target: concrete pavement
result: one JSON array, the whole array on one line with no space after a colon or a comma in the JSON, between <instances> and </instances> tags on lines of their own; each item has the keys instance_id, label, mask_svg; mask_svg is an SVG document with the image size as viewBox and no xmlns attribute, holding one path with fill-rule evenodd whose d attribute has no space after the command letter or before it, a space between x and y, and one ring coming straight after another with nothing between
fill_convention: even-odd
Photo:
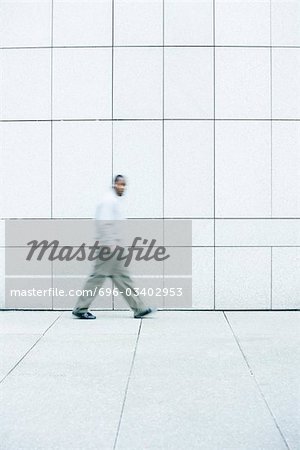
<instances>
[{"instance_id":1,"label":"concrete pavement","mask_svg":"<svg viewBox=\"0 0 300 450\"><path fill-rule=\"evenodd\" d=\"M136 450L147 449L262 450L300 449L300 312L237 312L160 311L152 318L136 320L129 311L96 311L97 321L74 320L69 312L0 311L0 450L75 449L121 449Z\"/></svg>"}]
</instances>

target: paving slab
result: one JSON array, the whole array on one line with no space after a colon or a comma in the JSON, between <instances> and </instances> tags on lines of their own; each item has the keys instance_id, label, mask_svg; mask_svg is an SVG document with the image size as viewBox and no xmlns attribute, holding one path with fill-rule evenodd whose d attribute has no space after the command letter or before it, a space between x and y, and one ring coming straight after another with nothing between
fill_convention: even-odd
<instances>
[{"instance_id":1,"label":"paving slab","mask_svg":"<svg viewBox=\"0 0 300 450\"><path fill-rule=\"evenodd\" d=\"M88 337L92 337L101 334L137 334L139 327L139 320L133 318L133 313L129 311L93 311L97 318L96 320L85 320L79 319L72 315L71 311L65 311L55 325L55 328L49 330L47 334L49 336L55 335L56 336L71 336L83 334Z\"/></svg>"},{"instance_id":2,"label":"paving slab","mask_svg":"<svg viewBox=\"0 0 300 450\"><path fill-rule=\"evenodd\" d=\"M36 342L38 338L36 335L10 334L0 334L0 355L1 359L0 368L0 381L5 377L24 356Z\"/></svg>"},{"instance_id":3,"label":"paving slab","mask_svg":"<svg viewBox=\"0 0 300 450\"><path fill-rule=\"evenodd\" d=\"M18 362L31 348L40 338L45 331L58 319L61 313L51 312L7 311L0 311L0 353L1 357L0 372L0 382Z\"/></svg>"},{"instance_id":4,"label":"paving slab","mask_svg":"<svg viewBox=\"0 0 300 450\"><path fill-rule=\"evenodd\" d=\"M36 334L40 335L46 331L51 325L61 314L61 312L51 311L0 311L0 334Z\"/></svg>"},{"instance_id":5,"label":"paving slab","mask_svg":"<svg viewBox=\"0 0 300 450\"><path fill-rule=\"evenodd\" d=\"M300 370L300 312L282 312L275 311L271 312L231 312L226 314L241 347L268 404L273 413L290 449L299 450L300 446L300 384L299 380Z\"/></svg>"},{"instance_id":6,"label":"paving slab","mask_svg":"<svg viewBox=\"0 0 300 450\"><path fill-rule=\"evenodd\" d=\"M84 333L84 327L92 326L92 322L77 321L80 333L68 333L68 325L64 334L55 332L55 323L53 326L54 332L43 337L5 380L0 384L1 449L104 449L112 449L120 416L124 396L136 341L136 334L104 334L90 333Z\"/></svg>"},{"instance_id":7,"label":"paving slab","mask_svg":"<svg viewBox=\"0 0 300 450\"><path fill-rule=\"evenodd\" d=\"M268 450L297 449L299 420L299 383L298 379L299 317L296 313L260 312L229 313L192 311L159 311L155 316L139 320L133 319L131 311L96 311L97 321L84 321L73 318L70 312L4 311L0 316L0 331L1 373L9 373L0 384L0 450L9 450L134 449Z\"/></svg>"},{"instance_id":8,"label":"paving slab","mask_svg":"<svg viewBox=\"0 0 300 450\"><path fill-rule=\"evenodd\" d=\"M160 449L237 449L285 449L285 445L253 379L237 345L233 338L232 333L222 314L203 313L174 312L160 315L166 319L166 328L163 320L143 321L133 368L131 376L117 442L116 449L139 449L143 448Z\"/></svg>"},{"instance_id":9,"label":"paving slab","mask_svg":"<svg viewBox=\"0 0 300 450\"><path fill-rule=\"evenodd\" d=\"M120 375L118 390L103 381L99 371L99 377L95 378L88 377L46 376L41 377L38 373L33 376L14 376L4 381L0 393L1 403L0 407L1 423L1 450L74 449L112 449L119 418L126 381L126 374Z\"/></svg>"}]
</instances>

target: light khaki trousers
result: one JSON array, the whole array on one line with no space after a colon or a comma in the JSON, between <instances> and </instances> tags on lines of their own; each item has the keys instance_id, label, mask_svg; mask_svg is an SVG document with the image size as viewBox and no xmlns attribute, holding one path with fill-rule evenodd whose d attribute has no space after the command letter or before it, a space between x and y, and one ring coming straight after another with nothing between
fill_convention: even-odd
<instances>
[{"instance_id":1,"label":"light khaki trousers","mask_svg":"<svg viewBox=\"0 0 300 450\"><path fill-rule=\"evenodd\" d=\"M86 312L103 284L108 276L113 279L115 285L128 304L131 309L136 313L146 309L147 307L138 295L135 295L134 283L130 276L128 269L124 265L124 261L119 261L115 255L114 257L106 261L101 260L97 258L94 263L94 268L92 273L87 280L83 288L83 295L80 296L73 310L77 312Z\"/></svg>"}]
</instances>

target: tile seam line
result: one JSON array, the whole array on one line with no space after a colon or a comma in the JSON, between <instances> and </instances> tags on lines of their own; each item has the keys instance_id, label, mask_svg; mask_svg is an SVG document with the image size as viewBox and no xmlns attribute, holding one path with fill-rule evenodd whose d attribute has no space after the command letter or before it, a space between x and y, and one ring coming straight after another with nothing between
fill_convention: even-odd
<instances>
[{"instance_id":1,"label":"tile seam line","mask_svg":"<svg viewBox=\"0 0 300 450\"><path fill-rule=\"evenodd\" d=\"M50 125L50 182L50 205L51 219L53 216L53 212L54 208L53 207L54 189L53 182L54 178L53 173L53 146L54 142L53 135L53 88L54 85L53 83L54 63L53 65L54 60L53 47L54 29L53 25L54 23L53 19L54 11L54 0L51 0L51 38L50 61L50 118L51 116Z\"/></svg>"},{"instance_id":2,"label":"tile seam line","mask_svg":"<svg viewBox=\"0 0 300 450\"><path fill-rule=\"evenodd\" d=\"M16 368L26 357L33 349L42 339L46 334L62 316L64 311L62 311L60 315L52 322L34 343L25 353L17 362L8 372L0 381L0 386L5 380ZM46 310L49 311L53 311L51 310Z\"/></svg>"},{"instance_id":3,"label":"tile seam line","mask_svg":"<svg viewBox=\"0 0 300 450\"><path fill-rule=\"evenodd\" d=\"M183 119L184 118L171 119L166 117L163 119L122 119L74 119L76 118L70 119L0 119L0 123L31 123L44 123L48 122L52 124L76 122L82 123L93 122L101 122L105 123L110 122L225 122L264 122L273 124L273 122L300 122L300 118L296 119L236 119L212 119L208 118L204 119L187 118Z\"/></svg>"},{"instance_id":4,"label":"tile seam line","mask_svg":"<svg viewBox=\"0 0 300 450\"><path fill-rule=\"evenodd\" d=\"M124 411L129 387L130 380L133 370L139 339L141 333L142 323L142 319L140 319L140 322L135 344L134 350L130 367L126 385L120 415L119 419L115 438L113 446L113 450L115 450L117 445L121 425Z\"/></svg>"},{"instance_id":5,"label":"tile seam line","mask_svg":"<svg viewBox=\"0 0 300 450\"><path fill-rule=\"evenodd\" d=\"M271 247L270 250L270 308L272 311L273 305L273 247Z\"/></svg>"},{"instance_id":6,"label":"tile seam line","mask_svg":"<svg viewBox=\"0 0 300 450\"><path fill-rule=\"evenodd\" d=\"M112 122L161 122L165 121L170 122L226 122L293 122L300 122L300 118L233 118L168 118L163 118L97 118L74 118L42 119L0 119L0 123L42 123L47 122L51 123L72 122Z\"/></svg>"},{"instance_id":7,"label":"tile seam line","mask_svg":"<svg viewBox=\"0 0 300 450\"><path fill-rule=\"evenodd\" d=\"M161 160L162 164L162 169L161 173L162 177L162 216L163 238L163 242L165 247L165 178L166 180L165 173L165 165L166 167L165 161L166 157L165 152L165 0L162 0L162 61L162 120L161 124L162 126L162 156ZM165 263L163 260L162 272L163 270L163 279L162 277L163 288L165 288ZM165 307L165 300L163 297L163 307Z\"/></svg>"},{"instance_id":8,"label":"tile seam line","mask_svg":"<svg viewBox=\"0 0 300 450\"><path fill-rule=\"evenodd\" d=\"M239 244L210 244L188 245L184 245L177 244L171 245L167 245L168 248L200 248L204 247L229 248L296 248L300 247L300 244L251 244ZM1 246L0 244L0 249L28 249L28 247L24 245L13 245ZM26 276L30 277L34 274L30 273L23 275L16 272L16 276ZM78 249L82 246L78 244L73 245L69 243L67 244L76 249ZM66 247L66 245L60 245L55 248L61 249ZM151 245L139 246L141 248L148 249ZM132 245L125 245L124 248L127 249L132 247ZM155 245L150 248L160 248L160 245ZM35 275L41 275L47 276L44 274L40 274L36 273ZM10 273L4 275L9 277ZM77 276L82 274L76 274ZM69 276L69 274L64 276ZM48 261L52 261L51 259Z\"/></svg>"},{"instance_id":9,"label":"tile seam line","mask_svg":"<svg viewBox=\"0 0 300 450\"><path fill-rule=\"evenodd\" d=\"M269 35L270 43L270 50L269 48L270 53L269 57L270 69L270 126L270 216L273 217L273 59L272 44L273 40L272 31L272 0L269 0L269 21L270 31Z\"/></svg>"},{"instance_id":10,"label":"tile seam line","mask_svg":"<svg viewBox=\"0 0 300 450\"><path fill-rule=\"evenodd\" d=\"M213 309L216 310L216 2L217 1L213 0L212 7L213 10L212 13L213 49L213 62L212 60L213 68Z\"/></svg>"},{"instance_id":11,"label":"tile seam line","mask_svg":"<svg viewBox=\"0 0 300 450\"><path fill-rule=\"evenodd\" d=\"M0 221L11 221L9 220L15 221L26 220L24 221L45 220L82 220L86 221L91 220L96 220L92 217L32 217L0 217ZM215 220L300 220L300 216L296 217L216 217ZM215 217L164 217L166 218L158 217L128 217L128 220L173 220L213 220Z\"/></svg>"},{"instance_id":12,"label":"tile seam line","mask_svg":"<svg viewBox=\"0 0 300 450\"><path fill-rule=\"evenodd\" d=\"M163 47L172 49L173 48L212 48L214 47L223 49L224 48L233 49L237 48L238 49L248 48L259 49L267 49L271 48L280 49L300 49L300 46L274 45L254 45L226 44L222 45L218 44L217 45L211 44L167 44L163 45L114 45L115 48L161 48ZM66 50L71 49L110 49L112 45L77 45L72 46L72 45L61 46L57 45L51 46L24 46L0 47L0 50L46 50L51 48L56 49L61 49Z\"/></svg>"},{"instance_id":13,"label":"tile seam line","mask_svg":"<svg viewBox=\"0 0 300 450\"><path fill-rule=\"evenodd\" d=\"M238 348L239 349L243 359L250 373L251 377L254 382L265 405L275 425L275 426L279 433L287 450L291 450L282 431L281 430L273 413L258 382L253 370L251 367L249 362L236 335L230 322L227 316L225 311L223 311L223 314L229 328L232 334Z\"/></svg>"},{"instance_id":14,"label":"tile seam line","mask_svg":"<svg viewBox=\"0 0 300 450\"><path fill-rule=\"evenodd\" d=\"M208 312L212 313L219 312L223 313L226 312L245 312L249 313L256 312L269 312L267 313L286 312L288 313L293 312L300 312L300 308L280 309L272 309L268 308L260 309L223 309L210 309L188 308L157 308L160 313L165 311L170 312ZM18 308L20 309L12 308L4 308L0 307L0 312L6 312L10 311L17 312L61 312L61 313L68 312L72 311L71 307L70 309L34 309ZM110 308L93 308L94 311L109 312L117 311L118 312L130 312L130 310L120 308L120 309L113 310ZM127 332L122 334L128 334Z\"/></svg>"},{"instance_id":15,"label":"tile seam line","mask_svg":"<svg viewBox=\"0 0 300 450\"><path fill-rule=\"evenodd\" d=\"M113 182L114 172L114 161L115 163L114 154L114 84L115 66L114 62L115 54L114 50L115 46L115 32L114 28L115 16L115 0L112 0L111 7L111 24L112 28L111 33L111 39L112 43L111 52L111 61L112 65L111 66L111 182ZM113 293L111 298L112 306L112 310L116 309L115 308L115 297ZM112 280L112 288L115 288L114 282Z\"/></svg>"}]
</instances>

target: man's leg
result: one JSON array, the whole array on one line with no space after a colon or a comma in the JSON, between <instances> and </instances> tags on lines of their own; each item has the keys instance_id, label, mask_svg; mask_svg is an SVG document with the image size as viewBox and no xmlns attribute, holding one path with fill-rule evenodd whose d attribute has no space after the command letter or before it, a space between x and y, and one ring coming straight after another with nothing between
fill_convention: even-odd
<instances>
[{"instance_id":1,"label":"man's leg","mask_svg":"<svg viewBox=\"0 0 300 450\"><path fill-rule=\"evenodd\" d=\"M108 275L107 275L103 261L97 260L96 259L93 273L89 277L86 282L83 288L83 293L78 299L76 304L73 310L73 312L79 313L83 313L87 312L89 307L94 299L100 288L103 284L105 280Z\"/></svg>"},{"instance_id":2,"label":"man's leg","mask_svg":"<svg viewBox=\"0 0 300 450\"><path fill-rule=\"evenodd\" d=\"M106 276L98 275L93 273L86 282L84 286L82 295L78 299L73 311L81 313L87 312L99 289L103 284L105 280Z\"/></svg>"},{"instance_id":3,"label":"man's leg","mask_svg":"<svg viewBox=\"0 0 300 450\"><path fill-rule=\"evenodd\" d=\"M129 274L119 274L115 276L114 275L113 280L118 289L125 299L129 306L134 312L135 315L150 308L144 304L145 303L141 300L140 296L135 294L134 283Z\"/></svg>"},{"instance_id":4,"label":"man's leg","mask_svg":"<svg viewBox=\"0 0 300 450\"><path fill-rule=\"evenodd\" d=\"M113 278L114 282L118 289L121 293L131 309L133 310L135 318L141 318L151 313L156 311L156 308L152 308L145 304L137 293L135 289L134 283L130 275L130 273L127 267L125 267L123 260L119 260L116 258L114 258L113 271Z\"/></svg>"}]
</instances>

